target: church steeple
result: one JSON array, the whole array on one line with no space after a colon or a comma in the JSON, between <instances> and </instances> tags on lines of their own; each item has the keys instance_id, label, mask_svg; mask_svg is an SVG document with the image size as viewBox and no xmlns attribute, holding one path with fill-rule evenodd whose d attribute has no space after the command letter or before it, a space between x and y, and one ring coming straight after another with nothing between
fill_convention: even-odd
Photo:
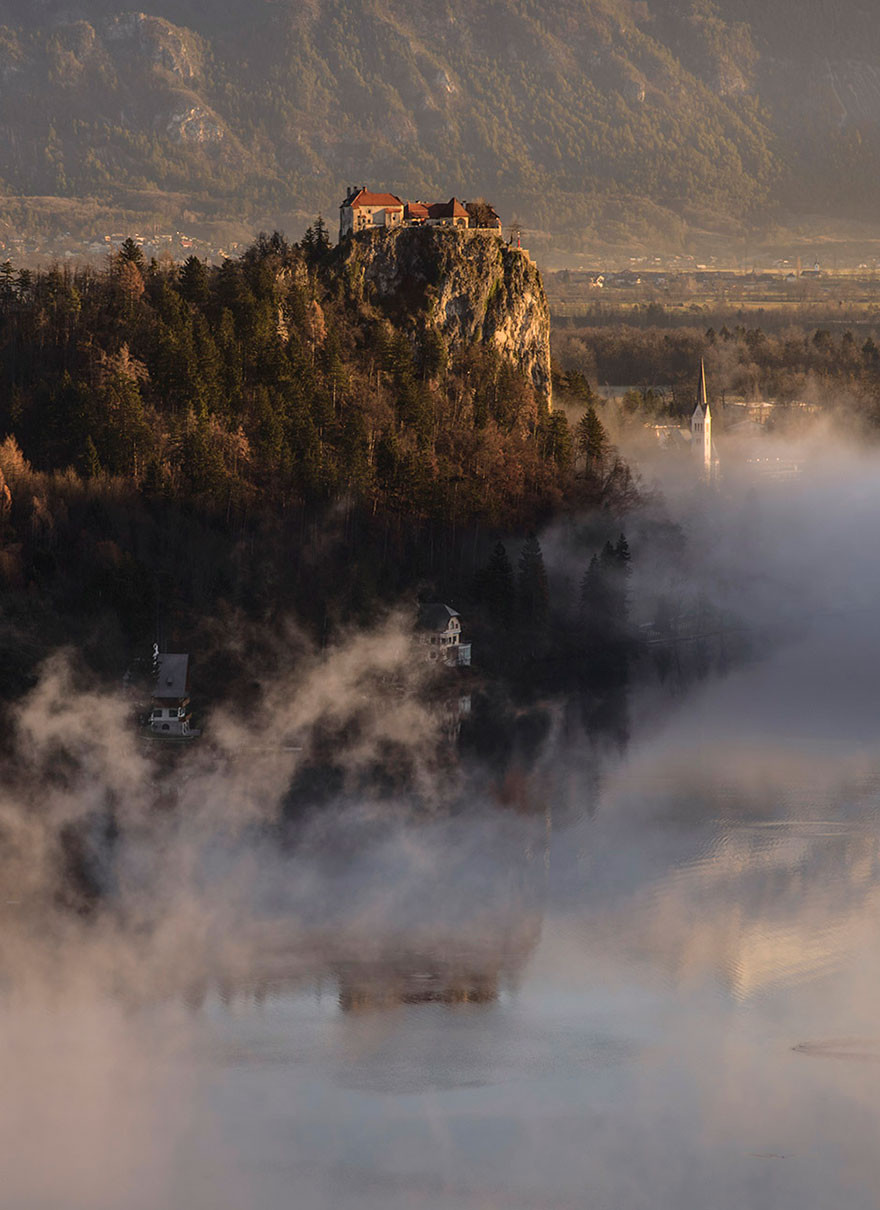
<instances>
[{"instance_id":1,"label":"church steeple","mask_svg":"<svg viewBox=\"0 0 880 1210\"><path fill-rule=\"evenodd\" d=\"M712 437L712 419L709 405L704 362L701 358L701 364L698 397L691 421L692 448L700 466L702 476L708 481L712 479L715 473L715 458Z\"/></svg>"},{"instance_id":2,"label":"church steeple","mask_svg":"<svg viewBox=\"0 0 880 1210\"><path fill-rule=\"evenodd\" d=\"M708 401L706 378L704 359L701 359L701 366L698 402L701 407L707 410L709 406Z\"/></svg>"}]
</instances>

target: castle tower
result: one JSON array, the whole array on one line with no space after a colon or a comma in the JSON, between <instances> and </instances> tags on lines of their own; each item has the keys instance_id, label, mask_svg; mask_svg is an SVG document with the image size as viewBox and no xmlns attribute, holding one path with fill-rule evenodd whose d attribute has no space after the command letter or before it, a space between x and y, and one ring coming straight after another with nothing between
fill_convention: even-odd
<instances>
[{"instance_id":1,"label":"castle tower","mask_svg":"<svg viewBox=\"0 0 880 1210\"><path fill-rule=\"evenodd\" d=\"M715 463L712 436L712 418L708 400L704 362L701 360L700 382L696 407L691 419L692 448L700 469L701 476L708 481L714 477Z\"/></svg>"}]
</instances>

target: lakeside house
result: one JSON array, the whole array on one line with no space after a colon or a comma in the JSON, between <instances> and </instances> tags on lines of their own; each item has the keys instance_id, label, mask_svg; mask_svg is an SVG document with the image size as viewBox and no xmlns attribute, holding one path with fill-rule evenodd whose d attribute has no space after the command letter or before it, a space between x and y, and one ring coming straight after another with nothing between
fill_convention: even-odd
<instances>
[{"instance_id":1,"label":"lakeside house","mask_svg":"<svg viewBox=\"0 0 880 1210\"><path fill-rule=\"evenodd\" d=\"M490 204L483 202L465 203L454 197L442 202L406 201L390 192L371 191L365 186L350 186L340 207L340 220L339 235L340 241L349 236L365 230L420 226L488 230L502 233L501 218Z\"/></svg>"},{"instance_id":2,"label":"lakeside house","mask_svg":"<svg viewBox=\"0 0 880 1210\"><path fill-rule=\"evenodd\" d=\"M157 735L196 738L200 733L190 727L191 715L188 711L189 699L189 654L161 652L154 648L154 666L155 680L150 717L150 730Z\"/></svg>"},{"instance_id":3,"label":"lakeside house","mask_svg":"<svg viewBox=\"0 0 880 1210\"><path fill-rule=\"evenodd\" d=\"M420 639L428 646L427 658L433 662L439 661L450 667L468 667L471 663L471 643L462 643L462 634L460 616L457 611L444 604L438 603L420 605L417 627Z\"/></svg>"}]
</instances>

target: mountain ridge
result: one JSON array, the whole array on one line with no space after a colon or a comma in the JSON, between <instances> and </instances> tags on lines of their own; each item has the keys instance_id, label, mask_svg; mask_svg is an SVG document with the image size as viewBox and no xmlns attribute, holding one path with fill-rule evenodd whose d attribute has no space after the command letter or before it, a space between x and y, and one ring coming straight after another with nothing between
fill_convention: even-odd
<instances>
[{"instance_id":1,"label":"mountain ridge","mask_svg":"<svg viewBox=\"0 0 880 1210\"><path fill-rule=\"evenodd\" d=\"M837 5L781 0L771 14L752 0L649 0L497 0L463 12L450 3L262 0L259 4L230 0L205 10L187 0L154 0L147 12L113 0L0 2L0 85L6 98L0 123L2 195L96 199L112 208L133 191L154 192L159 209L171 205L159 195L182 194L187 211L208 219L333 211L343 182L356 178L412 196L490 195L504 214L573 247L644 237L676 246L692 228L741 231L788 213L820 212L843 219L867 218L876 204L880 163L880 35L856 0Z\"/></svg>"}]
</instances>

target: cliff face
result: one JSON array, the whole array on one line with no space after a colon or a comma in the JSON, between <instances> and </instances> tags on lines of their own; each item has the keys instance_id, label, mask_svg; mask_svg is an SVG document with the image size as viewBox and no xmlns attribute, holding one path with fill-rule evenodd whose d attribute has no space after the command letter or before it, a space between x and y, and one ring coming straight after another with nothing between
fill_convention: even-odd
<instances>
[{"instance_id":1,"label":"cliff face","mask_svg":"<svg viewBox=\"0 0 880 1210\"><path fill-rule=\"evenodd\" d=\"M443 335L451 352L479 343L492 345L527 377L541 399L549 404L551 389L550 360L550 316L540 271L524 251L507 248L500 237L488 232L431 228L405 228L394 231L378 230L361 233L347 240L341 248L353 286L372 297L404 327L409 319L434 325Z\"/></svg>"}]
</instances>

